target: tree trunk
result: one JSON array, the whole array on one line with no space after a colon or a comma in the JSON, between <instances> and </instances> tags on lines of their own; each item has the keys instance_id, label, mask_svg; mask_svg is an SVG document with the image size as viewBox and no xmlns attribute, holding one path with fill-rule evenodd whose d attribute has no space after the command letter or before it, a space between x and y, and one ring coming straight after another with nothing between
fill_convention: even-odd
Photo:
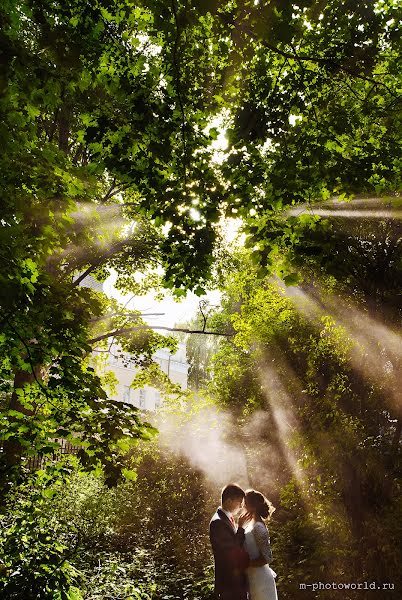
<instances>
[{"instance_id":1,"label":"tree trunk","mask_svg":"<svg viewBox=\"0 0 402 600\"><path fill-rule=\"evenodd\" d=\"M3 441L2 463L0 473L0 493L6 493L12 477L12 472L17 470L21 463L22 453L22 445L18 440L12 439L8 439ZM20 397L16 392L17 389L21 389L28 385L32 384L35 380L35 376L32 372L20 371L16 371L14 378L14 387L10 401L9 408L27 415L33 415L33 409L27 409L20 401ZM10 420L18 421L15 417L10 417Z\"/></svg>"},{"instance_id":2,"label":"tree trunk","mask_svg":"<svg viewBox=\"0 0 402 600\"><path fill-rule=\"evenodd\" d=\"M59 145L59 149L68 154L69 150L69 135L70 131L71 109L65 102L60 109L58 117L59 117L58 122L59 137L58 141Z\"/></svg>"}]
</instances>

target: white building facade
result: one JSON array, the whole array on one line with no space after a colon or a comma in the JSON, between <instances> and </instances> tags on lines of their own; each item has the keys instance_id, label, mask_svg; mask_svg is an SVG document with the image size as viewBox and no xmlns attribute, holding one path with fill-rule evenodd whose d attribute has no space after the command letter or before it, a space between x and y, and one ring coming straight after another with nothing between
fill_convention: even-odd
<instances>
[{"instance_id":1,"label":"white building facade","mask_svg":"<svg viewBox=\"0 0 402 600\"><path fill-rule=\"evenodd\" d=\"M111 395L112 399L123 401L133 405L142 410L155 411L161 406L161 396L159 391L153 387L148 385L138 389L130 388L138 369L130 360L130 355L122 351L119 347L114 345L110 349L106 363L104 367L105 371L112 371L117 379L116 394ZM172 355L169 350L161 349L156 352L153 358L159 365L162 371L167 374L172 382L181 386L183 390L187 390L189 364L186 357L186 347L184 343L179 343L178 351Z\"/></svg>"},{"instance_id":2,"label":"white building facade","mask_svg":"<svg viewBox=\"0 0 402 600\"><path fill-rule=\"evenodd\" d=\"M112 371L117 379L116 394L109 395L112 399L126 402L135 406L142 410L156 411L161 406L161 399L160 392L151 386L138 389L130 388L138 369L130 359L130 354L122 351L118 344L112 344L105 361L96 361L94 365L100 376L108 371ZM180 385L183 390L187 390L189 364L186 357L186 347L185 343L179 343L177 352L172 355L168 349L158 349L153 358L159 365L162 371L167 374L172 382ZM80 282L81 287L87 287L103 293L103 284L89 275ZM99 352L93 351L94 357L105 356Z\"/></svg>"}]
</instances>

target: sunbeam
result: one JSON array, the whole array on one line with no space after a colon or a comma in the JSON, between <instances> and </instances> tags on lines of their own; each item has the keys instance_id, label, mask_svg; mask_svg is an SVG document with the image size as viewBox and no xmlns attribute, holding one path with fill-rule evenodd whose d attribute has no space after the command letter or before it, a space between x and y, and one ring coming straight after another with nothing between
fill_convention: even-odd
<instances>
[{"instance_id":1,"label":"sunbeam","mask_svg":"<svg viewBox=\"0 0 402 600\"><path fill-rule=\"evenodd\" d=\"M244 450L236 440L236 428L232 415L209 404L199 410L193 411L186 420L182 415L168 411L162 412L156 422L159 432L161 444L176 454L185 456L191 464L202 471L210 483L221 487L229 481L234 480L245 486L249 486L250 482Z\"/></svg>"},{"instance_id":2,"label":"sunbeam","mask_svg":"<svg viewBox=\"0 0 402 600\"><path fill-rule=\"evenodd\" d=\"M134 222L129 220L122 215L122 205L116 204L101 206L91 203L80 202L75 204L75 209L68 215L70 222L66 228L69 240L63 248L49 256L48 263L54 267L59 265L69 272L77 270L95 257L112 249L114 245L122 242L125 238L130 239L135 226Z\"/></svg>"},{"instance_id":3,"label":"sunbeam","mask_svg":"<svg viewBox=\"0 0 402 600\"><path fill-rule=\"evenodd\" d=\"M349 337L354 343L351 354L352 367L369 381L382 387L386 391L390 409L401 415L401 405L398 381L398 374L394 368L392 360L402 360L402 335L397 330L393 330L383 322L374 318L361 310L350 300L346 300L338 296L334 298L319 292L317 287L306 291L300 288L287 288L283 287L284 293L294 299L295 305L305 316L312 320L316 320L325 315L331 315L337 324L342 326Z\"/></svg>"},{"instance_id":4,"label":"sunbeam","mask_svg":"<svg viewBox=\"0 0 402 600\"><path fill-rule=\"evenodd\" d=\"M346 218L373 219L402 219L402 206L399 198L395 197L388 197L386 198L358 198L348 201L341 201L336 198L330 201L326 201L313 204L301 204L296 207L286 210L285 214L289 216L299 216L306 213L322 217L331 217L335 218L340 217Z\"/></svg>"},{"instance_id":5,"label":"sunbeam","mask_svg":"<svg viewBox=\"0 0 402 600\"><path fill-rule=\"evenodd\" d=\"M289 468L296 479L302 492L306 495L308 486L306 478L299 464L296 456L290 444L294 431L299 429L299 424L295 412L292 401L288 392L282 382L278 372L278 364L273 365L274 359L266 357L263 366L260 370L260 378L265 397L268 403L279 434L278 438L280 442L283 454L286 458Z\"/></svg>"}]
</instances>

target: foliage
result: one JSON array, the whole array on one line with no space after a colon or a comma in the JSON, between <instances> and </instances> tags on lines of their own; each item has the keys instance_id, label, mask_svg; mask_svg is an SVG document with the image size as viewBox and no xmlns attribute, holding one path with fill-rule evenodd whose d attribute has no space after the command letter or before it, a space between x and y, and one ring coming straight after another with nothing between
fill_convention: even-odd
<instances>
[{"instance_id":1,"label":"foliage","mask_svg":"<svg viewBox=\"0 0 402 600\"><path fill-rule=\"evenodd\" d=\"M296 282L292 249L304 246L319 226L317 217L288 215L282 207L346 192L398 189L398 152L397 7L391 2L371 6L362 1L344 8L330 1L319 7L222 2L195 6L191 12L185 4L155 1L135 7L130 1L94 4L77 1L70 5L45 1L5 3L1 11L3 56L1 109L3 113L4 152L1 159L3 216L1 241L4 263L0 278L4 333L4 391L11 395L11 410L24 414L46 404L60 385L53 381L61 376L67 396L89 386L93 397L103 397L100 382L82 370L82 356L111 333L130 338L126 347L141 354L146 336L135 332L144 323L133 313L104 321L112 330L94 333L111 305L78 286L90 273L103 280L113 267L119 274L118 286L128 291L136 271L163 265L165 285L180 294L190 287L200 294L210 274L216 223L222 211L244 217L255 261L285 276L288 284ZM228 148L216 162L213 144L219 131L210 124L218 113L231 122ZM7 455L19 454L17 437L5 446ZM21 405L18 391L27 387L31 394ZM82 373L78 379L65 375L73 370Z\"/></svg>"},{"instance_id":2,"label":"foliage","mask_svg":"<svg viewBox=\"0 0 402 600\"><path fill-rule=\"evenodd\" d=\"M184 458L173 455L155 443L145 445L130 457L126 455L126 467L136 468L137 479L108 489L104 477L85 474L74 466L74 460L68 457L61 474L62 478L55 484L54 475L45 470L38 471L27 480L25 486L20 486L2 519L1 550L5 558L4 569L0 576L2 597L19 599L52 598L87 599L127 596L144 600L168 597L173 600L202 599L209 597L211 578L204 571L209 561L208 522L213 505L213 501L200 473L193 469ZM61 469L59 462L54 468Z\"/></svg>"},{"instance_id":3,"label":"foliage","mask_svg":"<svg viewBox=\"0 0 402 600\"><path fill-rule=\"evenodd\" d=\"M135 356L138 365L149 366L156 348L173 345L171 341L149 331L137 312L129 311L83 285L90 274L102 282L113 268L119 273L118 286L121 290L137 289L135 274L163 265L166 286L181 289L195 286L207 278L213 233L212 224L218 212L206 185L207 178L214 179L208 161L212 137L202 132L209 116L199 108L199 89L203 89L211 65L218 62L218 54L212 55L203 43L196 55L206 69L195 71L191 61L183 61L182 25L174 7L159 3L135 7L131 2L59 3L55 2L4 2L1 8L2 42L1 98L3 151L0 163L2 200L0 300L2 333L0 339L2 358L2 487L5 494L12 480L18 480L21 462L35 454L54 455L57 437L66 437L82 447L77 455L87 469L103 467L111 485L121 476L118 446L121 439L126 444L135 439L148 437L153 428L141 424L135 409L109 401L87 358L95 345L104 350L111 335L125 338L120 344ZM211 18L200 13L185 31L196 45L201 36L213 36ZM209 216L199 223L192 218L186 206L188 185L203 199L197 208ZM193 85L184 97L184 83ZM189 154L199 157L190 164ZM197 88L196 103L192 93Z\"/></svg>"},{"instance_id":4,"label":"foliage","mask_svg":"<svg viewBox=\"0 0 402 600\"><path fill-rule=\"evenodd\" d=\"M69 600L68 590L79 577L79 572L68 560L71 554L71 536L56 515L49 511L50 501L55 495L60 494L60 490L71 472L70 466L58 464L54 467L57 471L57 486L54 485L55 473L39 471L30 477L8 497L7 512L1 516L2 530L0 542L3 569L0 575L0 589L3 598L27 600L39 598L54 600L57 590L61 593L60 600Z\"/></svg>"},{"instance_id":5,"label":"foliage","mask_svg":"<svg viewBox=\"0 0 402 600\"><path fill-rule=\"evenodd\" d=\"M400 72L398 68L400 8L394 0L307 3L232 1L207 2L106 0L97 1L3 0L0 9L0 97L2 152L0 159L1 222L0 237L0 324L1 492L3 505L16 511L3 536L11 566L19 565L10 581L13 594L67 594L76 574L64 561L57 575L53 566L64 557L64 547L57 549L41 515L36 533L32 514L44 506L42 476L48 490L66 481L57 440L63 437L78 446L77 469L104 475L107 486L134 477L123 455L155 432L131 406L110 401L89 359L93 348L107 353L109 340L116 338L142 370L134 384L156 378L161 386L170 386L151 362L157 348L175 346L173 341L150 331L140 315L86 286L89 276L102 283L114 269L120 291L140 293L153 282L159 266L164 286L179 297L191 289L200 296L211 278L221 215L242 217L251 255L230 270L227 256L215 275L225 288L223 310L214 313L212 325L235 339L217 347L210 390L224 406L248 417L257 408L267 412L272 446L282 461L288 460L270 386L280 401L295 397L294 413L300 421L297 457L312 482L311 491L321 515L342 505L357 540L368 538L368 556L375 556L377 542L366 536L367 522L377 531L383 523L391 541L386 554L390 556L394 538L387 517L371 518L376 497L397 517L397 439L392 410L383 406L389 388L355 374L348 335L331 321L303 317L282 290L265 276L276 272L290 286L304 280L350 292L367 303L385 300L396 322L400 309L396 296L401 278L399 229L385 225L380 251L371 226L337 232L337 222L320 219L310 207L335 195L344 201L359 193L385 195L385 202L400 189ZM212 377L207 365L215 349L201 352L194 339L193 358L196 386ZM45 458L44 475L30 476L29 459L39 454ZM227 150L217 150L220 128L227 130ZM324 538L332 533L334 519L327 518ZM334 464L333 446L347 460ZM12 544L24 545L21 561ZM291 475L288 462L279 482ZM389 478L379 483L377 474L383 470ZM17 498L31 496L19 510ZM39 568L28 545L37 549ZM113 558L104 571L114 572ZM345 527L337 530L342 545ZM146 278L138 285L137 272Z\"/></svg>"},{"instance_id":6,"label":"foliage","mask_svg":"<svg viewBox=\"0 0 402 600\"><path fill-rule=\"evenodd\" d=\"M270 526L275 561L273 568L281 574L277 589L287 597L296 597L295 582L312 581L319 573L322 580L335 580L353 575L359 582L362 573L369 573L374 569L379 579L396 582L398 572L394 559L372 566L373 556L381 552L382 539L391 540L384 550L389 557L390 546L399 557L398 541L390 525L393 516L399 514L400 464L396 423L397 412L389 398L390 390L382 378L361 376L370 347L363 337L359 343L331 313L331 304L326 307L327 293L315 289L312 297L307 296L313 286L306 286L294 292L280 281L269 278L257 278L248 251L239 252L239 270L228 273L223 295L221 316L236 331L232 342L222 342L211 363L213 377L207 388L226 408L243 415L243 430L251 436L244 442L250 465L249 472L254 487L264 489L278 509ZM386 355L380 355L375 359L385 364Z\"/></svg>"},{"instance_id":7,"label":"foliage","mask_svg":"<svg viewBox=\"0 0 402 600\"><path fill-rule=\"evenodd\" d=\"M294 270L293 253L298 253L299 245L308 246L316 228L323 229L319 217L314 214L314 203L336 197L343 201L362 193L375 195L400 191L401 83L398 67L400 8L395 2L368 2L364 0L342 4L329 0L323 3L259 3L254 7L240 3L233 7L230 24L238 34L237 45L242 49L237 79L240 90L235 84L226 92L232 101L228 129L229 146L221 170L227 184L227 214L245 219L249 248L254 251L255 260L263 267L280 275L290 276ZM322 241L331 253L331 237L321 235Z\"/></svg>"}]
</instances>

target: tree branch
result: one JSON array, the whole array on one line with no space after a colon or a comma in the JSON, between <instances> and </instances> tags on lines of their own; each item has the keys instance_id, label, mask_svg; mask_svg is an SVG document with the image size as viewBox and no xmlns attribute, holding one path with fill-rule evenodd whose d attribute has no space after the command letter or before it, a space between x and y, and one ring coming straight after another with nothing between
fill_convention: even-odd
<instances>
[{"instance_id":1,"label":"tree branch","mask_svg":"<svg viewBox=\"0 0 402 600\"><path fill-rule=\"evenodd\" d=\"M113 193L116 183L116 177L114 177L111 185L109 189L101 200L101 203L105 202Z\"/></svg>"},{"instance_id":2,"label":"tree branch","mask_svg":"<svg viewBox=\"0 0 402 600\"><path fill-rule=\"evenodd\" d=\"M115 253L120 250L121 250L123 246L127 243L127 239L123 241L116 244L109 250L99 258L93 261L93 262L78 278L73 281L73 287L77 286L94 270L98 267Z\"/></svg>"},{"instance_id":3,"label":"tree branch","mask_svg":"<svg viewBox=\"0 0 402 600\"><path fill-rule=\"evenodd\" d=\"M300 55L284 51L264 40L260 40L251 30L247 29L246 31L255 42L259 43L264 47L279 55L283 56L285 58L297 61L305 61L317 63L323 66L327 65L331 65L348 74L359 79L373 83L376 86L384 87L390 94L396 98L400 98L400 96L392 91L386 84L381 81L378 81L373 78L354 71L356 70L349 69L333 58L329 57L321 57L306 55Z\"/></svg>"},{"instance_id":4,"label":"tree branch","mask_svg":"<svg viewBox=\"0 0 402 600\"><path fill-rule=\"evenodd\" d=\"M144 325L140 325L135 327L118 329L114 331L104 334L92 339L88 340L88 344L93 344L99 341L109 338L109 337L126 336L134 331L143 330L153 330L157 329L175 332L180 332L192 334L196 334L211 335L225 337L231 337L235 334L228 333L208 331L198 330L192 330L184 328L173 328L162 326Z\"/></svg>"},{"instance_id":5,"label":"tree branch","mask_svg":"<svg viewBox=\"0 0 402 600\"><path fill-rule=\"evenodd\" d=\"M98 264L94 263L83 272L78 278L74 280L73 285L73 287L77 287L90 273L98 267L101 263L99 262Z\"/></svg>"},{"instance_id":6,"label":"tree branch","mask_svg":"<svg viewBox=\"0 0 402 600\"><path fill-rule=\"evenodd\" d=\"M199 305L199 309L203 318L203 327L202 331L205 332L206 325L207 321L207 317L204 313L202 308L204 303L204 307L205 305L205 301L200 300Z\"/></svg>"}]
</instances>

